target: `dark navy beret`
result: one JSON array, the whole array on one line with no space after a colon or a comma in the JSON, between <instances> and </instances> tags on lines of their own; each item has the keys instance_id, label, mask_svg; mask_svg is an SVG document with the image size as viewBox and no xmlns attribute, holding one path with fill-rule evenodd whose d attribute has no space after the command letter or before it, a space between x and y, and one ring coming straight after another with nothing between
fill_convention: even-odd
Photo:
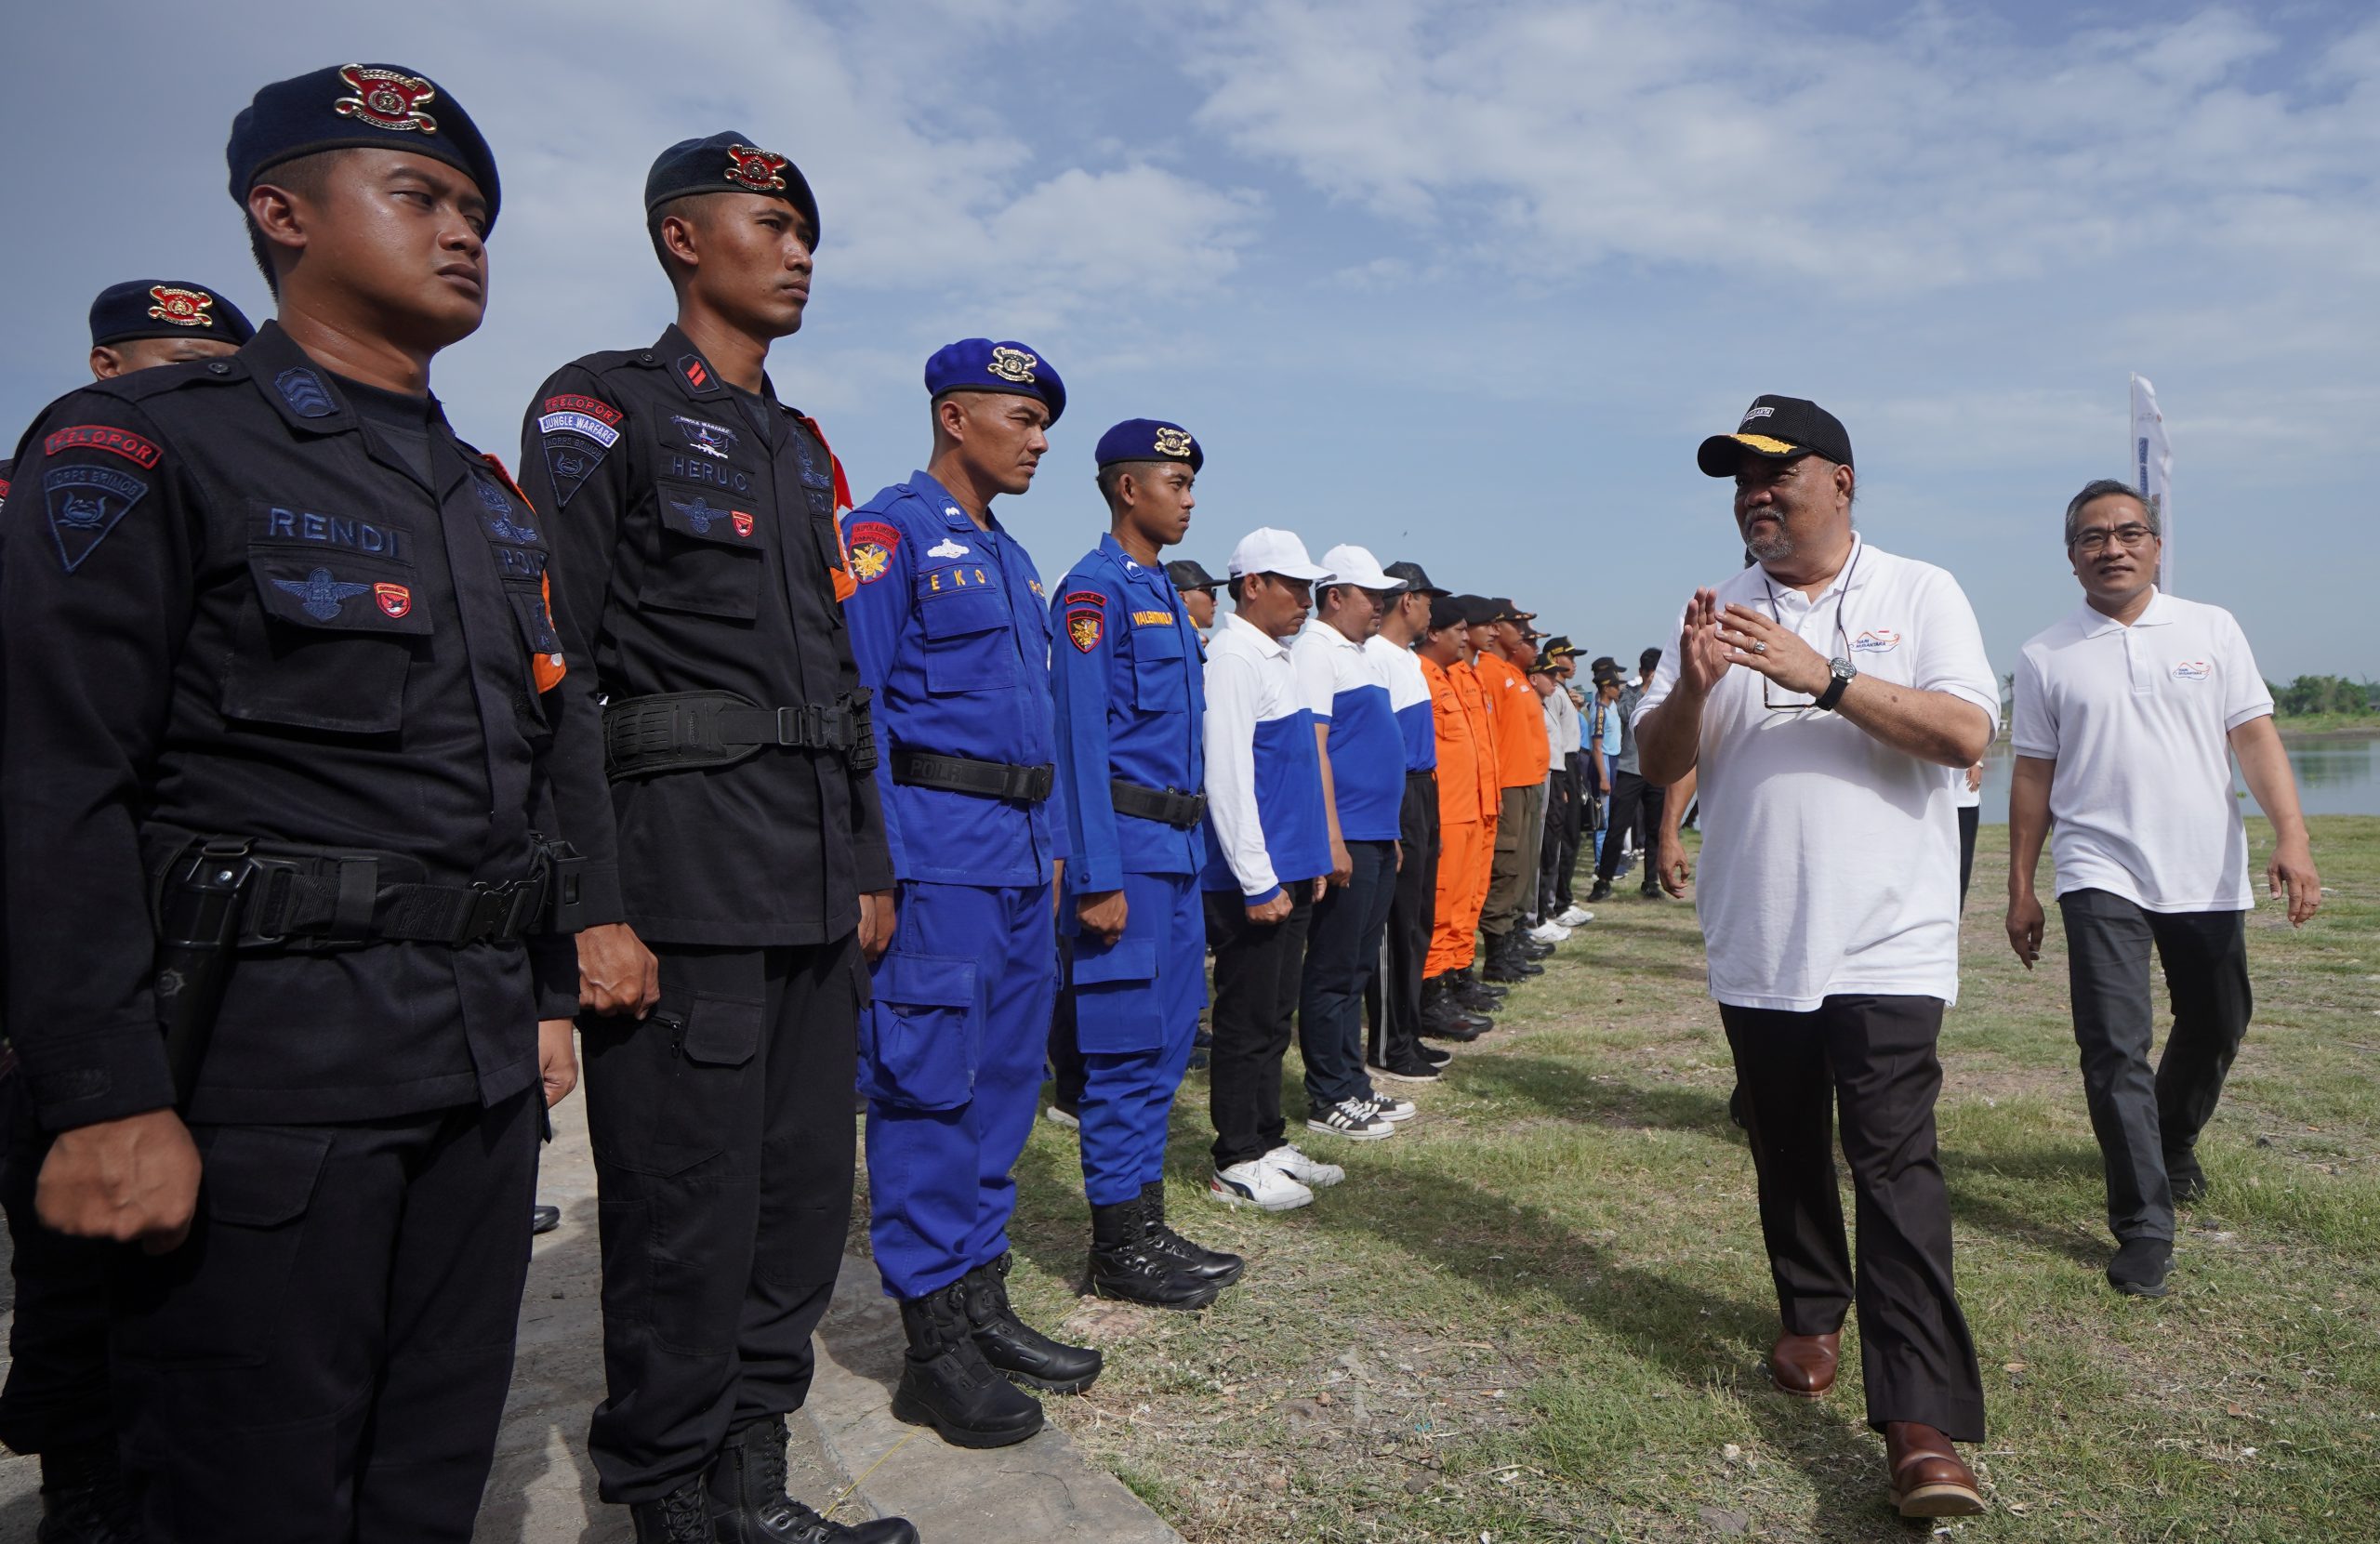
<instances>
[{"instance_id":1,"label":"dark navy beret","mask_svg":"<svg viewBox=\"0 0 2380 1544\"><path fill-rule=\"evenodd\" d=\"M436 84L398 65L351 64L326 68L262 86L235 118L226 153L232 198L240 204L271 167L296 158L335 149L385 147L440 160L469 175L487 203L488 228L492 231L501 197L494 155L468 113Z\"/></svg>"},{"instance_id":2,"label":"dark navy beret","mask_svg":"<svg viewBox=\"0 0 2380 1544\"><path fill-rule=\"evenodd\" d=\"M956 390L1004 392L1037 397L1050 408L1050 424L1054 426L1063 413L1066 398L1062 377L1033 350L1016 341L996 342L987 338L969 338L948 345L932 355L925 365L924 383L931 397Z\"/></svg>"},{"instance_id":3,"label":"dark navy beret","mask_svg":"<svg viewBox=\"0 0 2380 1544\"><path fill-rule=\"evenodd\" d=\"M112 285L100 292L90 308L89 320L92 347L152 337L210 338L242 346L254 336L254 327L235 305L210 288L184 281L138 280Z\"/></svg>"},{"instance_id":4,"label":"dark navy beret","mask_svg":"<svg viewBox=\"0 0 2380 1544\"><path fill-rule=\"evenodd\" d=\"M1118 423L1103 435L1096 447L1096 463L1101 468L1118 463L1148 461L1187 462L1194 473L1203 467L1203 449L1187 430L1168 422L1138 418Z\"/></svg>"},{"instance_id":5,"label":"dark navy beret","mask_svg":"<svg viewBox=\"0 0 2380 1544\"><path fill-rule=\"evenodd\" d=\"M747 192L784 199L802 214L810 225L813 250L821 227L813 192L798 166L787 157L755 147L747 135L729 130L705 138L681 140L660 153L648 172L643 203L648 217L663 204L686 196L707 193Z\"/></svg>"}]
</instances>

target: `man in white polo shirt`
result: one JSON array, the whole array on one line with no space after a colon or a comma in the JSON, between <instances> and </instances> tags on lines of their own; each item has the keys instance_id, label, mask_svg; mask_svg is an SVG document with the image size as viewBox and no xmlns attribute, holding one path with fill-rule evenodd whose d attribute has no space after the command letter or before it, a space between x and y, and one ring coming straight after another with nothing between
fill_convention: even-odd
<instances>
[{"instance_id":1,"label":"man in white polo shirt","mask_svg":"<svg viewBox=\"0 0 2380 1544\"><path fill-rule=\"evenodd\" d=\"M2027 970L2038 959L2044 920L2033 882L2045 828L2055 820L2056 891L2068 938L2072 1010L2088 1106L2108 1176L2108 1223L2120 1247L2106 1273L2120 1292L2162 1297L2171 1262L2175 1202L2198 1199L2206 1184L2194 1151L2248 1025L2252 1004L2243 921L2254 903L2243 825L2231 787L2231 754L2275 831L2267 883L2296 926L2314 915L2320 892L2292 771L2271 717L2273 705L2244 637L2228 611L2160 593L2155 585L2161 544L2158 515L2121 482L2090 482L2068 506L2064 537L2086 602L2026 645L2016 675L2008 937ZM2175 1016L2162 1061L2149 1068L2154 1029L2149 974L2152 944L2162 959Z\"/></svg>"},{"instance_id":2,"label":"man in white polo shirt","mask_svg":"<svg viewBox=\"0 0 2380 1544\"><path fill-rule=\"evenodd\" d=\"M1733 1051L1758 1181L1761 1221L1784 1324L1768 1366L1783 1392L1816 1398L1833 1383L1842 1322L1857 1299L1869 1423L1884 1434L1897 1506L1908 1517L1978 1512L1982 1499L1950 1442L1984 1439L1981 1374L1953 1286L1950 1223L1932 1113L1941 1082L1935 1041L1957 984L1958 846L1949 769L1972 765L1995 730L1999 693L1971 607L1949 573L1871 548L1852 529L1855 473L1847 433L1832 416L1805 400L1761 396L1734 432L1706 439L1697 459L1706 475L1735 478L1734 515L1755 563L1688 602L1676 648L1661 660L1634 722L1642 778L1662 787L1699 769L1704 871L1696 893L1713 994ZM1858 1203L1856 1279L1839 1206L1831 1129L1836 1107Z\"/></svg>"}]
</instances>

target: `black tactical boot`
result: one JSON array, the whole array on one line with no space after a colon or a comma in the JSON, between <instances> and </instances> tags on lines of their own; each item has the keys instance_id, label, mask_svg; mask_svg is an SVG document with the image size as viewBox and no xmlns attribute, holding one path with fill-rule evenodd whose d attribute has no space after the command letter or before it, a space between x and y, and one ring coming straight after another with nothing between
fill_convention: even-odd
<instances>
[{"instance_id":1,"label":"black tactical boot","mask_svg":"<svg viewBox=\"0 0 2380 1544\"><path fill-rule=\"evenodd\" d=\"M1104 1359L1097 1349L1070 1346L1051 1339L1022 1323L1010 1305L1004 1283L1012 1259L1006 1254L971 1273L958 1283L976 1346L990 1366L1040 1390L1073 1394L1089 1388L1102 1370Z\"/></svg>"},{"instance_id":2,"label":"black tactical boot","mask_svg":"<svg viewBox=\"0 0 2380 1544\"><path fill-rule=\"evenodd\" d=\"M1500 1008L1509 994L1509 988L1485 983L1469 968L1446 973L1445 978L1459 1005L1475 1013L1489 1013Z\"/></svg>"},{"instance_id":3,"label":"black tactical boot","mask_svg":"<svg viewBox=\"0 0 2380 1544\"><path fill-rule=\"evenodd\" d=\"M1163 1181L1145 1183L1140 1196L1144 1242L1148 1247L1167 1257L1178 1270L1223 1287L1240 1278L1245 1263L1242 1258L1230 1253L1207 1249L1175 1232L1167 1225Z\"/></svg>"},{"instance_id":4,"label":"black tactical boot","mask_svg":"<svg viewBox=\"0 0 2380 1544\"><path fill-rule=\"evenodd\" d=\"M1609 880L1597 878L1585 900L1589 904L1609 900L1613 891Z\"/></svg>"},{"instance_id":5,"label":"black tactical boot","mask_svg":"<svg viewBox=\"0 0 2380 1544\"><path fill-rule=\"evenodd\" d=\"M1525 959L1535 961L1548 957L1556 951L1554 945L1531 939L1516 926L1514 932L1508 935L1512 941L1512 947Z\"/></svg>"},{"instance_id":6,"label":"black tactical boot","mask_svg":"<svg viewBox=\"0 0 2380 1544\"><path fill-rule=\"evenodd\" d=\"M920 1544L917 1529L905 1519L890 1518L852 1524L833 1523L787 1495L786 1423L782 1416L748 1420L732 1429L707 1478L711 1532L706 1536L721 1544Z\"/></svg>"},{"instance_id":7,"label":"black tactical boot","mask_svg":"<svg viewBox=\"0 0 2380 1544\"><path fill-rule=\"evenodd\" d=\"M630 1510L637 1544L715 1544L709 1522L709 1510L703 1478L698 1476L688 1479L658 1499L632 1504Z\"/></svg>"},{"instance_id":8,"label":"black tactical boot","mask_svg":"<svg viewBox=\"0 0 2380 1544\"><path fill-rule=\"evenodd\" d=\"M1466 1013L1457 1006L1442 977L1425 980L1419 1036L1464 1043L1475 1040L1483 1032L1480 1020Z\"/></svg>"},{"instance_id":9,"label":"black tactical boot","mask_svg":"<svg viewBox=\"0 0 2380 1544\"><path fill-rule=\"evenodd\" d=\"M891 1406L893 1417L908 1424L932 1426L949 1444L971 1448L999 1447L1025 1440L1040 1430L1044 1418L1039 1405L986 1363L973 1337L959 1283L924 1296L901 1301L901 1313L909 1346Z\"/></svg>"},{"instance_id":10,"label":"black tactical boot","mask_svg":"<svg viewBox=\"0 0 2380 1544\"><path fill-rule=\"evenodd\" d=\"M1139 1196L1128 1202L1091 1207L1093 1235L1090 1257L1090 1284L1095 1295L1164 1308L1196 1310L1210 1304L1221 1292L1222 1283L1188 1273L1168 1254L1154 1247L1146 1235Z\"/></svg>"},{"instance_id":11,"label":"black tactical boot","mask_svg":"<svg viewBox=\"0 0 2380 1544\"><path fill-rule=\"evenodd\" d=\"M40 1456L42 1515L34 1535L35 1544L136 1544L143 1534L119 1471L115 1444L111 1440Z\"/></svg>"}]
</instances>

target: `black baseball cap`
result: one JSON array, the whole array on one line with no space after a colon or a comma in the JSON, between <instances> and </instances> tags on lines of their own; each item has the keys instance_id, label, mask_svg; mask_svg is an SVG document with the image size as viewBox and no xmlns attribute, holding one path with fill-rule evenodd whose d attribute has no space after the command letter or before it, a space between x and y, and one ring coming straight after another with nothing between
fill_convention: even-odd
<instances>
[{"instance_id":1,"label":"black baseball cap","mask_svg":"<svg viewBox=\"0 0 2380 1544\"><path fill-rule=\"evenodd\" d=\"M1165 573L1176 590L1185 594L1199 590L1213 590L1223 583L1210 574L1194 559L1173 560L1165 564Z\"/></svg>"},{"instance_id":2,"label":"black baseball cap","mask_svg":"<svg viewBox=\"0 0 2380 1544\"><path fill-rule=\"evenodd\" d=\"M1489 603L1494 609L1494 614L1487 620L1498 622L1509 621L1518 626L1524 626L1534 618L1537 614L1521 611L1510 598L1489 598Z\"/></svg>"},{"instance_id":3,"label":"black baseball cap","mask_svg":"<svg viewBox=\"0 0 2380 1544\"><path fill-rule=\"evenodd\" d=\"M1770 460L1788 461L1813 454L1843 466L1854 465L1848 434L1837 417L1808 400L1768 394L1756 397L1734 432L1713 435L1702 442L1697 452L1698 467L1712 478L1733 478L1745 450Z\"/></svg>"},{"instance_id":4,"label":"black baseball cap","mask_svg":"<svg viewBox=\"0 0 2380 1544\"><path fill-rule=\"evenodd\" d=\"M1408 561L1401 561L1385 565L1383 572L1389 576L1406 581L1406 593L1427 595L1435 598L1451 593L1435 585L1419 563Z\"/></svg>"},{"instance_id":5,"label":"black baseball cap","mask_svg":"<svg viewBox=\"0 0 2380 1544\"><path fill-rule=\"evenodd\" d=\"M1453 601L1461 608L1463 620L1468 627L1485 625L1498 619L1499 606L1488 598L1471 594L1462 594L1452 597Z\"/></svg>"},{"instance_id":6,"label":"black baseball cap","mask_svg":"<svg viewBox=\"0 0 2380 1544\"><path fill-rule=\"evenodd\" d=\"M1459 626L1469 627L1469 616L1461 598L1439 591L1430 593L1430 614L1427 626L1431 632L1442 631Z\"/></svg>"}]
</instances>

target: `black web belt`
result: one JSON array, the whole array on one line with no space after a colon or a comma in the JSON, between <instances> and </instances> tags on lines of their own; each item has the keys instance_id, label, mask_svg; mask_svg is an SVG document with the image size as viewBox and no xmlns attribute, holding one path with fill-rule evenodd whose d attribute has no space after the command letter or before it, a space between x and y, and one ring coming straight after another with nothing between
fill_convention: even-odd
<instances>
[{"instance_id":1,"label":"black web belt","mask_svg":"<svg viewBox=\"0 0 2380 1544\"><path fill-rule=\"evenodd\" d=\"M1038 802L1049 798L1054 784L1054 766L1048 764L1028 766L906 751L894 751L890 761L894 783L1007 799Z\"/></svg>"},{"instance_id":2,"label":"black web belt","mask_svg":"<svg viewBox=\"0 0 2380 1544\"><path fill-rule=\"evenodd\" d=\"M1190 829L1200 825L1206 807L1206 797L1172 789L1155 789L1118 779L1111 782L1112 804L1117 813L1156 821L1179 829Z\"/></svg>"},{"instance_id":3,"label":"black web belt","mask_svg":"<svg viewBox=\"0 0 2380 1544\"><path fill-rule=\"evenodd\" d=\"M459 947L481 942L508 944L557 927L575 930L577 920L559 914L576 909L576 878L585 860L564 843L541 844L530 874L510 880L443 885L384 878L384 869L420 872L416 861L394 855L289 847L251 840L212 838L202 844L178 845L166 854L168 870L194 851L235 872L239 919L234 943L242 948L271 947L295 939L319 943L420 942Z\"/></svg>"},{"instance_id":4,"label":"black web belt","mask_svg":"<svg viewBox=\"0 0 2380 1544\"><path fill-rule=\"evenodd\" d=\"M872 772L877 759L869 694L864 688L832 702L765 708L734 693L721 691L655 694L615 701L604 706L603 731L606 772L612 781L737 764L767 747L801 748L845 755L854 772Z\"/></svg>"}]
</instances>

